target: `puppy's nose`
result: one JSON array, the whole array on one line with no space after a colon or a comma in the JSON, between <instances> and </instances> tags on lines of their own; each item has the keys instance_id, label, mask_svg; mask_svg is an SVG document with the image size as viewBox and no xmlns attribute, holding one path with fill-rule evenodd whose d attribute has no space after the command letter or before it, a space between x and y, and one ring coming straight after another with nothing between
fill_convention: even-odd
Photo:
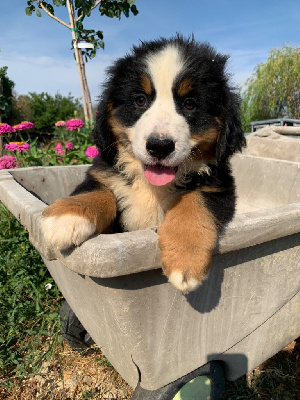
<instances>
[{"instance_id":1,"label":"puppy's nose","mask_svg":"<svg viewBox=\"0 0 300 400\"><path fill-rule=\"evenodd\" d=\"M156 136L150 136L147 141L146 144L146 149L149 154L154 157L158 159L162 159L166 157L170 154L175 150L175 145L174 141L168 138L163 138Z\"/></svg>"}]
</instances>

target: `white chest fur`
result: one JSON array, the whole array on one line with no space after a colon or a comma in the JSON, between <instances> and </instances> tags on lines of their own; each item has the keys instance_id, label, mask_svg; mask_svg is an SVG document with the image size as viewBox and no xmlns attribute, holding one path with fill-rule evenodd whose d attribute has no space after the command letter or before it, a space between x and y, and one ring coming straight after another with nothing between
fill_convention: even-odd
<instances>
[{"instance_id":1,"label":"white chest fur","mask_svg":"<svg viewBox=\"0 0 300 400\"><path fill-rule=\"evenodd\" d=\"M142 177L135 179L132 185L119 186L117 191L115 193L117 197L118 205L118 209L122 212L121 221L127 231L145 229L149 227L160 227L170 203L179 195L167 185L163 187L156 187L151 185Z\"/></svg>"},{"instance_id":2,"label":"white chest fur","mask_svg":"<svg viewBox=\"0 0 300 400\"><path fill-rule=\"evenodd\" d=\"M175 188L173 183L158 187L152 185L145 179L144 174L143 166L129 151L119 151L119 158L117 168L122 166L122 174L118 174L113 170L100 171L95 170L91 173L97 179L108 187L115 195L117 202L117 207L121 214L119 219L125 230L130 231L145 229L151 227L159 227L162 223L166 212L169 206L181 193Z\"/></svg>"},{"instance_id":3,"label":"white chest fur","mask_svg":"<svg viewBox=\"0 0 300 400\"><path fill-rule=\"evenodd\" d=\"M119 158L117 166L123 166L121 175L112 170L98 171L94 170L92 174L110 189L115 195L117 202L117 207L120 212L120 221L126 231L131 231L145 229L151 227L159 227L163 220L166 212L170 204L178 197L179 193L174 187L173 182L164 186L158 187L152 185L145 179L141 162L136 159L130 152L124 151L119 151Z\"/></svg>"},{"instance_id":4,"label":"white chest fur","mask_svg":"<svg viewBox=\"0 0 300 400\"><path fill-rule=\"evenodd\" d=\"M134 179L129 184L128 180L121 175L109 172L97 171L93 171L92 174L95 177L114 193L117 201L117 207L121 214L120 219L125 230L130 231L145 229L151 227L159 227L163 220L169 205L181 194L174 188L172 183L161 187L154 186L147 182L141 173L135 175Z\"/></svg>"}]
</instances>

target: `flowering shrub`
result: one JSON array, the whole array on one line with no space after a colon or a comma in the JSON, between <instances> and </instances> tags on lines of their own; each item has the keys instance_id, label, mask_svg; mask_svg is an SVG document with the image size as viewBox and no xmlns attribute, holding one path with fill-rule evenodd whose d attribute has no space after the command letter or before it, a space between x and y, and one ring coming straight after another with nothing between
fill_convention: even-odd
<instances>
[{"instance_id":1,"label":"flowering shrub","mask_svg":"<svg viewBox=\"0 0 300 400\"><path fill-rule=\"evenodd\" d=\"M99 153L96 147L92 145L89 133L92 128L90 124L84 125L82 119L71 119L66 122L58 120L55 124L57 128L54 139L47 145L40 143L38 135L33 141L28 132L34 125L32 122L24 121L12 128L7 124L0 124L0 135L4 136L6 143L4 147L5 156L1 157L1 169L18 168L33 166L42 166L63 165L82 164L91 163ZM12 135L20 140L14 141L8 140ZM28 137L25 141L22 136L24 131Z\"/></svg>"},{"instance_id":2,"label":"flowering shrub","mask_svg":"<svg viewBox=\"0 0 300 400\"><path fill-rule=\"evenodd\" d=\"M4 123L0 123L0 136L3 133L11 133L12 131L12 127L8 124Z\"/></svg>"},{"instance_id":3,"label":"flowering shrub","mask_svg":"<svg viewBox=\"0 0 300 400\"><path fill-rule=\"evenodd\" d=\"M55 150L56 154L61 155L65 155L65 150L63 148L62 143L58 142L55 148ZM74 149L74 146L72 142L67 142L64 144L66 151L69 151Z\"/></svg>"},{"instance_id":4,"label":"flowering shrub","mask_svg":"<svg viewBox=\"0 0 300 400\"><path fill-rule=\"evenodd\" d=\"M15 157L13 156L3 155L5 156L0 157L0 170L5 169L13 169L18 167L17 162Z\"/></svg>"},{"instance_id":5,"label":"flowering shrub","mask_svg":"<svg viewBox=\"0 0 300 400\"><path fill-rule=\"evenodd\" d=\"M56 127L66 126L66 122L64 121L57 121L55 124Z\"/></svg>"},{"instance_id":6,"label":"flowering shrub","mask_svg":"<svg viewBox=\"0 0 300 400\"><path fill-rule=\"evenodd\" d=\"M60 155L64 155L65 153L64 148L63 150L62 145L61 143L57 143L56 148L55 146L55 150L56 154Z\"/></svg>"},{"instance_id":7,"label":"flowering shrub","mask_svg":"<svg viewBox=\"0 0 300 400\"><path fill-rule=\"evenodd\" d=\"M99 153L98 149L94 146L90 146L86 149L85 154L88 158L92 158L92 159L96 157Z\"/></svg>"},{"instance_id":8,"label":"flowering shrub","mask_svg":"<svg viewBox=\"0 0 300 400\"><path fill-rule=\"evenodd\" d=\"M66 129L70 131L73 131L75 129L81 129L84 125L83 121L80 119L71 119L67 121L66 125Z\"/></svg>"},{"instance_id":9,"label":"flowering shrub","mask_svg":"<svg viewBox=\"0 0 300 400\"><path fill-rule=\"evenodd\" d=\"M34 127L34 123L27 121L22 121L21 123L12 127L6 123L0 124L0 133L1 137L0 144L0 157L2 154L2 145L3 139L7 142L4 146L4 150L9 151L5 156L1 157L1 169L7 169L27 166L32 165L41 165L40 161L35 158L37 154L36 149L31 149L31 146L35 147L38 138L32 141L30 135L28 131ZM24 140L22 136L24 131L27 136L27 140ZM13 157L9 152L16 152ZM16 140L18 141L12 141L12 139ZM32 143L29 145L28 141ZM25 153L29 153L28 155Z\"/></svg>"},{"instance_id":10,"label":"flowering shrub","mask_svg":"<svg viewBox=\"0 0 300 400\"><path fill-rule=\"evenodd\" d=\"M34 124L31 122L26 121L22 121L20 124L13 126L13 132L27 130L34 128Z\"/></svg>"},{"instance_id":11,"label":"flowering shrub","mask_svg":"<svg viewBox=\"0 0 300 400\"><path fill-rule=\"evenodd\" d=\"M72 142L66 142L65 145L67 151L73 150L74 148L74 146Z\"/></svg>"},{"instance_id":12,"label":"flowering shrub","mask_svg":"<svg viewBox=\"0 0 300 400\"><path fill-rule=\"evenodd\" d=\"M28 151L30 149L30 145L28 143L22 142L10 142L10 143L5 145L5 149L11 151L17 151L19 152L24 151Z\"/></svg>"}]
</instances>

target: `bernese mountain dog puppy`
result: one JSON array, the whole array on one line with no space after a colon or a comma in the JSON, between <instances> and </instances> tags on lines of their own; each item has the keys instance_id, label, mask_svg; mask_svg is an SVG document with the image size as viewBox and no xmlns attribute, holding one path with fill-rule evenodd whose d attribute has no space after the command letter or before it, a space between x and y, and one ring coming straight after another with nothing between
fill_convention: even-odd
<instances>
[{"instance_id":1,"label":"bernese mountain dog puppy","mask_svg":"<svg viewBox=\"0 0 300 400\"><path fill-rule=\"evenodd\" d=\"M233 218L235 207L235 187L229 164L229 158L246 144L239 116L239 97L231 87L226 69L227 56L219 54L208 44L197 43L193 38L186 39L179 35L174 38L147 42L133 48L131 53L116 61L108 71L108 76L98 109L93 135L100 154L89 169L85 179L69 197L57 200L44 211L42 225L46 243L61 250L80 244L94 234L131 231L157 226L163 271L173 285L184 293L196 289L209 271L213 252L222 228Z\"/></svg>"}]
</instances>

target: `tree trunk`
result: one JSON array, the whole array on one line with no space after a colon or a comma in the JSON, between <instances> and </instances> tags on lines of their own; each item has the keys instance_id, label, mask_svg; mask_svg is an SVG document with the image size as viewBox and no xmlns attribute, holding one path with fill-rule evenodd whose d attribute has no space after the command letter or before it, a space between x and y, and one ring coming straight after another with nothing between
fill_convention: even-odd
<instances>
[{"instance_id":1,"label":"tree trunk","mask_svg":"<svg viewBox=\"0 0 300 400\"><path fill-rule=\"evenodd\" d=\"M80 56L80 51L81 50L74 46L75 58L79 75L81 88L82 92L83 102L84 115L86 122L90 120L87 105L86 93L84 79L83 74L85 75L83 68L81 67ZM72 30L72 35L73 41L77 41L76 30L75 32L76 27L74 9L72 0L67 0L67 6L69 15L70 23ZM82 61L83 63L82 54L81 56Z\"/></svg>"},{"instance_id":2,"label":"tree trunk","mask_svg":"<svg viewBox=\"0 0 300 400\"><path fill-rule=\"evenodd\" d=\"M4 155L3 154L3 141L1 133L0 135L0 156ZM2 91L3 91L2 86L2 78L0 78L0 97L1 99ZM1 122L1 109L0 111L0 124Z\"/></svg>"},{"instance_id":3,"label":"tree trunk","mask_svg":"<svg viewBox=\"0 0 300 400\"><path fill-rule=\"evenodd\" d=\"M87 110L89 117L89 121L93 120L93 116L92 103L90 93L87 82L86 74L85 69L85 64L83 59L82 52L80 49L78 49L80 64L83 80L84 87L85 91L86 99Z\"/></svg>"}]
</instances>

